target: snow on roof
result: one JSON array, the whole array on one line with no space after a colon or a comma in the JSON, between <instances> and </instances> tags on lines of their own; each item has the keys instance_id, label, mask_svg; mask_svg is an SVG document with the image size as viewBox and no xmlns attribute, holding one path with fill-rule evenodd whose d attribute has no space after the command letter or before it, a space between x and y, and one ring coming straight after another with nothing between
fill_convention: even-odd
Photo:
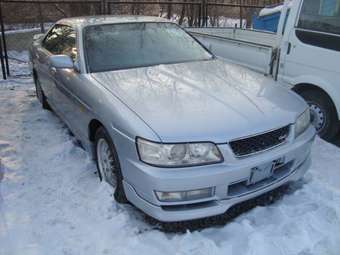
<instances>
[{"instance_id":1,"label":"snow on roof","mask_svg":"<svg viewBox=\"0 0 340 255\"><path fill-rule=\"evenodd\" d=\"M262 9L259 14L260 17L265 16L271 15L276 13L281 12L282 8L283 8L283 4L279 5L271 7L267 7ZM290 7L291 7L292 3L292 1L287 5Z\"/></svg>"},{"instance_id":2,"label":"snow on roof","mask_svg":"<svg viewBox=\"0 0 340 255\"><path fill-rule=\"evenodd\" d=\"M125 15L99 15L97 16L86 16L82 17L66 18L58 21L57 23L60 24L66 24L74 26L81 26L83 27L88 25L109 24L127 23L144 22L171 22L171 21L164 18L151 16L147 16Z\"/></svg>"}]
</instances>

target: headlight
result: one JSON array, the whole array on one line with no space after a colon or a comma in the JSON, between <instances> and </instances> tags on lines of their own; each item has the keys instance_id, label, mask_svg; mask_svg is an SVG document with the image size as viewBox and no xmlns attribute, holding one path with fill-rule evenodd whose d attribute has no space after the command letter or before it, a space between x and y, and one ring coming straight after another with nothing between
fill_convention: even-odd
<instances>
[{"instance_id":1,"label":"headlight","mask_svg":"<svg viewBox=\"0 0 340 255\"><path fill-rule=\"evenodd\" d=\"M139 138L137 138L137 147L140 159L144 162L148 164L163 167L181 167L197 165L201 165L218 163L223 161L223 158L219 150L215 144L210 142L196 143L189 143L171 144L157 143L149 141Z\"/></svg>"},{"instance_id":2,"label":"headlight","mask_svg":"<svg viewBox=\"0 0 340 255\"><path fill-rule=\"evenodd\" d=\"M295 124L295 137L296 137L303 133L309 126L311 122L310 112L309 107L306 111L299 116Z\"/></svg>"}]
</instances>

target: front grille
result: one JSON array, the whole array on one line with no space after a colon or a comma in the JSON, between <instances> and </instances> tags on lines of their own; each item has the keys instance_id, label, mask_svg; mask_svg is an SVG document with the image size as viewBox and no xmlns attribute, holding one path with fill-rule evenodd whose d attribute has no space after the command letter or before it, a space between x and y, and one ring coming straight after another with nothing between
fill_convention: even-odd
<instances>
[{"instance_id":1,"label":"front grille","mask_svg":"<svg viewBox=\"0 0 340 255\"><path fill-rule=\"evenodd\" d=\"M270 149L279 145L285 143L289 135L290 126L289 125L282 128L277 129L269 132L258 135L237 140L233 141L229 143L234 153L237 157L242 157Z\"/></svg>"}]
</instances>

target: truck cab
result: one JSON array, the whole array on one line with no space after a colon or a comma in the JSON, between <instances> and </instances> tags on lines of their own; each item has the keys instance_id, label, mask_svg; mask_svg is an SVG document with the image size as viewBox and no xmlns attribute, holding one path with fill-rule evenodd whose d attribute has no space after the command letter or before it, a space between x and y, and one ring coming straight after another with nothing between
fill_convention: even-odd
<instances>
[{"instance_id":1,"label":"truck cab","mask_svg":"<svg viewBox=\"0 0 340 255\"><path fill-rule=\"evenodd\" d=\"M286 30L283 30L283 35L280 46L281 50L278 78L293 86L293 90L299 94L307 101L310 106L313 123L321 136L327 140L331 140L338 134L338 122L340 114L340 0L305 0L295 2L288 15Z\"/></svg>"}]
</instances>

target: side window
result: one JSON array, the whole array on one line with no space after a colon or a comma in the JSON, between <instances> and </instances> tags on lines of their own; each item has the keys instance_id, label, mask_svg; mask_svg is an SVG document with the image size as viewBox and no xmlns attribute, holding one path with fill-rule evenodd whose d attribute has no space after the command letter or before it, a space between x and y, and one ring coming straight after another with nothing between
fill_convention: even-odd
<instances>
[{"instance_id":1,"label":"side window","mask_svg":"<svg viewBox=\"0 0 340 255\"><path fill-rule=\"evenodd\" d=\"M55 25L45 38L42 43L42 46L53 54L58 54L56 47L61 39L61 35L62 36L59 29L60 26L59 25Z\"/></svg>"},{"instance_id":2,"label":"side window","mask_svg":"<svg viewBox=\"0 0 340 255\"><path fill-rule=\"evenodd\" d=\"M298 24L298 28L306 29L313 31L331 33L340 35L340 0L304 0Z\"/></svg>"},{"instance_id":3,"label":"side window","mask_svg":"<svg viewBox=\"0 0 340 255\"><path fill-rule=\"evenodd\" d=\"M75 62L77 56L76 39L76 35L75 31L71 28L66 26L63 32L63 37L61 49L61 54L69 55Z\"/></svg>"},{"instance_id":4,"label":"side window","mask_svg":"<svg viewBox=\"0 0 340 255\"><path fill-rule=\"evenodd\" d=\"M76 39L76 34L74 30L70 27L65 25L55 25L53 29L48 33L42 44L44 48L45 48L53 54L55 55L58 54L62 54L69 55L75 62L76 56L77 58Z\"/></svg>"}]
</instances>

